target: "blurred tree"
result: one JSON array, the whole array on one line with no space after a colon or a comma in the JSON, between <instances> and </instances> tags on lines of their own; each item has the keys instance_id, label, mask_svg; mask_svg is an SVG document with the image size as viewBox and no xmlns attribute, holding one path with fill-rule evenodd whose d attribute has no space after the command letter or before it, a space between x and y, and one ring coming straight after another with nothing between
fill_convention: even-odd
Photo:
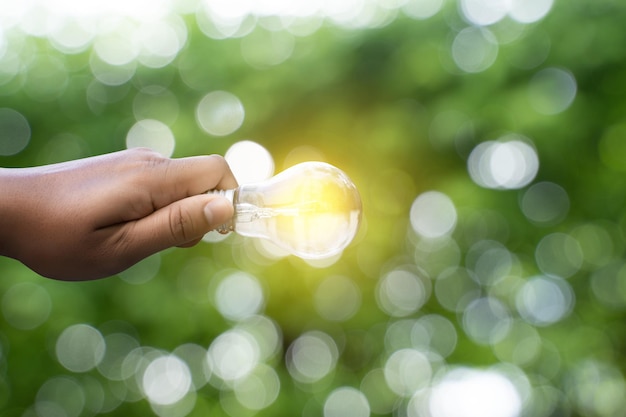
<instances>
[{"instance_id":1,"label":"blurred tree","mask_svg":"<svg viewBox=\"0 0 626 417\"><path fill-rule=\"evenodd\" d=\"M217 1L101 2L94 8L42 0L0 8L0 163L4 168L45 164L119 150L136 140L131 133L140 120L155 119L160 130L147 136L155 148L170 131L175 138L174 157L217 152L251 169L271 162L278 171L303 160L322 159L345 170L356 183L363 197L364 219L359 235L341 257L314 264L282 254L267 244L233 235L224 240L211 234L195 248L169 250L149 258L117 277L90 283L63 283L43 279L11 260L0 258L0 415L21 417L114 415L203 416L499 416L616 416L626 408L624 356L626 293L624 184L626 76L623 45L626 4L618 0L455 1L310 1L300 6L268 1L223 3ZM268 150L273 160L235 152L233 145L250 139ZM235 100L198 105L213 91L227 91Z\"/></svg>"}]
</instances>

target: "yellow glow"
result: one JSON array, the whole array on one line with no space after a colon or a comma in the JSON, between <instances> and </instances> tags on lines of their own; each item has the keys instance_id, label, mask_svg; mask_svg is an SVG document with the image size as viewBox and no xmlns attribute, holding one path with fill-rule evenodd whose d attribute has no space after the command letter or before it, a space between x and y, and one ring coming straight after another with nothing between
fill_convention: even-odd
<instances>
[{"instance_id":1,"label":"yellow glow","mask_svg":"<svg viewBox=\"0 0 626 417\"><path fill-rule=\"evenodd\" d=\"M271 219L279 237L284 240L296 240L299 250L313 250L317 252L326 248L339 247L343 242L351 222L346 223L346 213L348 217L355 216L352 195L342 188L343 185L332 180L313 177L303 177L295 187L284 190L288 193L280 198L285 201L284 205L274 207L276 215Z\"/></svg>"},{"instance_id":2,"label":"yellow glow","mask_svg":"<svg viewBox=\"0 0 626 417\"><path fill-rule=\"evenodd\" d=\"M284 170L285 169L295 165L301 163L308 161L325 161L325 157L321 150L315 147L307 145L299 146L291 150L286 156L282 166Z\"/></svg>"},{"instance_id":3,"label":"yellow glow","mask_svg":"<svg viewBox=\"0 0 626 417\"><path fill-rule=\"evenodd\" d=\"M358 229L361 215L361 201L356 188L344 173L328 164L316 162L310 162L297 165L262 183L244 185L238 189L235 203L236 211L235 230L244 236L263 237L271 240L279 246L300 257L307 259L328 258L339 253L352 241Z\"/></svg>"}]
</instances>

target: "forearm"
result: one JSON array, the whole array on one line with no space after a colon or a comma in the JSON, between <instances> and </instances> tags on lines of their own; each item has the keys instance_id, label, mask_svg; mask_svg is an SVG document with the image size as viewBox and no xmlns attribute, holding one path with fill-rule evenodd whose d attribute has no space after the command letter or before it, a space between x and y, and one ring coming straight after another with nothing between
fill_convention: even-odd
<instances>
[{"instance_id":1,"label":"forearm","mask_svg":"<svg viewBox=\"0 0 626 417\"><path fill-rule=\"evenodd\" d=\"M27 210L30 203L25 199L26 187L24 179L25 170L21 169L14 169L0 168L0 255L5 256L16 257L18 251L19 241L19 230L24 221L20 217L20 213L24 213Z\"/></svg>"},{"instance_id":2,"label":"forearm","mask_svg":"<svg viewBox=\"0 0 626 417\"><path fill-rule=\"evenodd\" d=\"M51 266L60 259L67 249L75 259L81 252L84 242L81 238L87 229L77 212L77 205L65 183L75 178L84 180L87 175L70 171L72 165L57 164L45 166L26 168L0 168L0 255L15 258L42 275L50 275ZM81 193L81 185L69 187L76 193Z\"/></svg>"}]
</instances>

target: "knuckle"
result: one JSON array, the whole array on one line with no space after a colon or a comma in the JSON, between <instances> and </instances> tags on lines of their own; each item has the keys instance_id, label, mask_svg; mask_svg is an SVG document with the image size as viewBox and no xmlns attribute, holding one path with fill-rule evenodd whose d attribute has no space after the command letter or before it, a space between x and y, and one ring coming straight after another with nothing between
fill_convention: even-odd
<instances>
[{"instance_id":1,"label":"knuckle","mask_svg":"<svg viewBox=\"0 0 626 417\"><path fill-rule=\"evenodd\" d=\"M135 148L128 148L126 155L131 163L132 162L138 167L149 169L160 167L160 166L169 161L169 159L152 149L145 147L137 147Z\"/></svg>"},{"instance_id":2,"label":"knuckle","mask_svg":"<svg viewBox=\"0 0 626 417\"><path fill-rule=\"evenodd\" d=\"M150 151L143 154L143 160L146 164L148 169L159 168L159 169L165 165L166 166L169 164L170 160L162 155L155 151L149 150Z\"/></svg>"},{"instance_id":3,"label":"knuckle","mask_svg":"<svg viewBox=\"0 0 626 417\"><path fill-rule=\"evenodd\" d=\"M160 155L151 149L143 147L139 147L135 148L129 148L122 153L123 161L131 166L138 167L138 168L152 165L159 162Z\"/></svg>"},{"instance_id":4,"label":"knuckle","mask_svg":"<svg viewBox=\"0 0 626 417\"><path fill-rule=\"evenodd\" d=\"M236 184L236 180L229 164L226 159L222 156L217 154L213 154L208 156L209 166L210 164L211 171L215 173L217 181L225 181Z\"/></svg>"},{"instance_id":5,"label":"knuckle","mask_svg":"<svg viewBox=\"0 0 626 417\"><path fill-rule=\"evenodd\" d=\"M135 190L147 189L154 181L155 176L165 178L169 172L169 166L170 160L157 152L149 148L129 148L127 169L129 174L127 180L129 184L132 184Z\"/></svg>"},{"instance_id":6,"label":"knuckle","mask_svg":"<svg viewBox=\"0 0 626 417\"><path fill-rule=\"evenodd\" d=\"M228 168L228 164L226 160L222 155L217 154L213 154L208 156L209 163L210 163L219 167L220 168L225 169L223 168Z\"/></svg>"},{"instance_id":7,"label":"knuckle","mask_svg":"<svg viewBox=\"0 0 626 417\"><path fill-rule=\"evenodd\" d=\"M162 159L162 155L150 148L146 147L134 147L132 148L128 148L127 152L131 155L134 155L138 157L143 157L152 158L161 157Z\"/></svg>"}]
</instances>

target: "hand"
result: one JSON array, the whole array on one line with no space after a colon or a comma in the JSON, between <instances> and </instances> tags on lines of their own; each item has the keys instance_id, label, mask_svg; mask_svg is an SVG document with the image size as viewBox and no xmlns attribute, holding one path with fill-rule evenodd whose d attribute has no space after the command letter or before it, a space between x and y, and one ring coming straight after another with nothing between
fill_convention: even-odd
<instances>
[{"instance_id":1,"label":"hand","mask_svg":"<svg viewBox=\"0 0 626 417\"><path fill-rule=\"evenodd\" d=\"M209 190L235 188L237 183L225 160L217 155L172 159L163 157L150 150L138 148L95 157L40 167L15 169L0 169L0 254L13 257L43 276L66 280L83 280L100 278L116 274L152 254L172 246L188 247L198 243L204 234L229 220L233 214L232 204L223 197L204 193Z\"/></svg>"}]
</instances>

